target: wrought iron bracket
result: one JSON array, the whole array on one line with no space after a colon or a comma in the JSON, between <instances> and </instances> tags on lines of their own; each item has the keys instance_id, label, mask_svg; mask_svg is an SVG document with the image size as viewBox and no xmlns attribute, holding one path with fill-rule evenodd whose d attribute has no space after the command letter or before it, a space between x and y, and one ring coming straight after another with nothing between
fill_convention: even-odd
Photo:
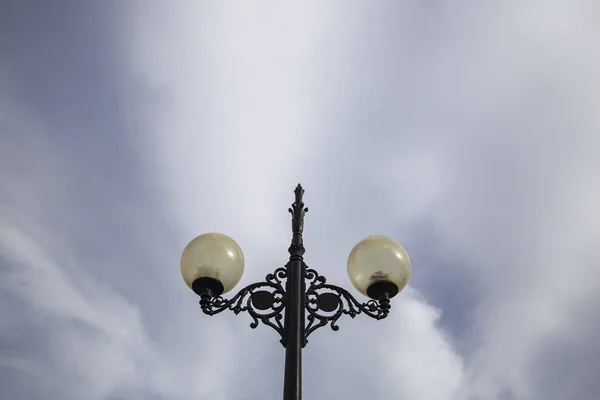
<instances>
[{"instance_id":1,"label":"wrought iron bracket","mask_svg":"<svg viewBox=\"0 0 600 400\"><path fill-rule=\"evenodd\" d=\"M206 314L211 316L219 313L227 309L233 311L236 315L242 312L247 312L252 317L253 321L249 326L254 330L261 322L275 330L281 337L280 343L285 347L285 332L284 325L282 321L284 317L284 311L287 301L287 294L282 279L287 279L287 272L286 268L278 268L272 273L267 275L264 282L259 282L248 285L242 289L230 299L225 299L220 296L213 296L209 288L200 294L200 303L202 311Z\"/></svg>"},{"instance_id":2,"label":"wrought iron bracket","mask_svg":"<svg viewBox=\"0 0 600 400\"><path fill-rule=\"evenodd\" d=\"M264 282L253 283L245 287L230 299L225 299L221 296L213 296L210 290L206 290L200 294L200 303L202 311L206 314L211 316L227 310L233 311L236 315L242 312L247 312L253 320L249 326L253 329L257 328L260 322L274 329L281 336L280 343L286 347L286 335L284 322L285 310L287 303L287 294L283 280L287 279L287 267L278 268L272 273L267 275ZM363 303L359 301L344 288L327 283L326 278L313 269L306 268L305 279L307 283L307 288L305 292L305 302L306 318L304 332L303 348L307 344L308 338L315 330L328 324L334 332L339 330L338 321L343 315L348 315L352 318L361 313L377 320L383 319L387 317L391 308L389 296L385 294L377 300L373 299Z\"/></svg>"},{"instance_id":3,"label":"wrought iron bracket","mask_svg":"<svg viewBox=\"0 0 600 400\"><path fill-rule=\"evenodd\" d=\"M389 296L386 292L377 300L370 300L364 303L360 302L355 298L346 290L338 286L326 283L326 278L318 274L315 270L306 268L305 277L309 284L305 294L305 308L307 312L307 324L305 328L305 334L303 346L307 345L309 335L319 328L328 324L334 332L340 329L337 323L339 318L343 315L349 315L352 319L357 315L362 313L377 320L385 319L388 316L390 308L390 300Z\"/></svg>"}]
</instances>

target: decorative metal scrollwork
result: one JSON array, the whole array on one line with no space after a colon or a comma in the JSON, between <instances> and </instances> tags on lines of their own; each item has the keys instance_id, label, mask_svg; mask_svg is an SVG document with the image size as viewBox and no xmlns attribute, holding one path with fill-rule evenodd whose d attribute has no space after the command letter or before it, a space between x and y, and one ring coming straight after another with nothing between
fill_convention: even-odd
<instances>
[{"instance_id":1,"label":"decorative metal scrollwork","mask_svg":"<svg viewBox=\"0 0 600 400\"><path fill-rule=\"evenodd\" d=\"M340 287L326 283L326 278L319 275L314 269L307 269L305 277L308 281L309 285L306 291L305 308L307 312L307 317L308 323L305 329L305 340L304 345L306 345L308 336L317 329L329 323L332 330L336 331L340 328L337 324L338 319L344 314L348 315L352 318L361 313L378 320L386 318L389 313L390 305L389 299L386 295L378 300L370 300L365 303L361 303L356 299L347 291Z\"/></svg>"},{"instance_id":2,"label":"decorative metal scrollwork","mask_svg":"<svg viewBox=\"0 0 600 400\"><path fill-rule=\"evenodd\" d=\"M297 375L288 373L287 362L291 362L291 370L300 368L298 346L305 346L308 342L307 338L317 329L329 324L333 331L339 330L338 321L343 314L348 315L352 318L361 313L377 320L386 319L390 310L390 298L396 295L400 288L384 276L379 276L367 289L366 294L373 299L363 303L354 298L347 290L335 285L327 284L326 278L320 275L314 270L308 268L303 259L305 251L303 240L304 218L308 211L303 202L304 188L299 184L294 191L296 198L289 211L292 215L292 239L288 251L290 255L288 264L265 277L265 281L251 284L242 289L230 299L225 299L219 295L224 291L223 283L214 277L200 276L190 284L193 291L200 295L200 304L203 312L208 315L215 315L227 309L237 314L246 311L252 317L251 328L257 328L260 322L274 329L281 337L280 343L285 347L289 344L286 360L286 383L289 379L296 380ZM283 386L299 390L298 381ZM296 398L288 391L284 397Z\"/></svg>"},{"instance_id":3,"label":"decorative metal scrollwork","mask_svg":"<svg viewBox=\"0 0 600 400\"><path fill-rule=\"evenodd\" d=\"M253 283L242 289L232 298L227 300L220 296L213 297L210 293L203 293L200 297L200 304L203 312L208 315L215 315L227 309L232 310L236 315L246 310L253 320L250 326L253 330L258 326L260 321L274 329L281 337L280 343L285 347L285 343L284 326L282 322L283 316L283 312L286 302L286 292L282 280L287 278L287 270L284 268L278 268L272 273L267 275L264 282Z\"/></svg>"}]
</instances>

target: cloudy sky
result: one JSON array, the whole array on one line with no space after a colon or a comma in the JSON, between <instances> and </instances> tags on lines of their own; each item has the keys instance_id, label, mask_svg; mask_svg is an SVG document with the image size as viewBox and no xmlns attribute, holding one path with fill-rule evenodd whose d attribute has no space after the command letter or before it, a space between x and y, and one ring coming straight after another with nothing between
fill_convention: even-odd
<instances>
[{"instance_id":1,"label":"cloudy sky","mask_svg":"<svg viewBox=\"0 0 600 400\"><path fill-rule=\"evenodd\" d=\"M599 253L600 241L600 4L597 0L303 1L298 3L213 1L48 1L0 0L0 383L2 400L275 399L281 398L284 352L271 328L250 329L248 315L205 316L179 275L179 260L183 247L197 234L217 230L234 238L244 250L247 268L239 286L252 283L286 262L290 231L288 208L298 181L306 187L306 262L334 283L353 289L346 275L347 252L363 237L375 234L391 235L407 248L414 267L409 287L394 299L391 317L378 323L366 317L340 320L338 333L325 328L315 332L304 352L304 395L306 399L533 400L600 399Z\"/></svg>"}]
</instances>

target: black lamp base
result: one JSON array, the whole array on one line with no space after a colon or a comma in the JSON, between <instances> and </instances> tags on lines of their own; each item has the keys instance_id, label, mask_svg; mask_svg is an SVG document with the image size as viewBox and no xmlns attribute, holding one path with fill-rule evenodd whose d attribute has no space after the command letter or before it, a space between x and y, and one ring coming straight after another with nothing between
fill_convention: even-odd
<instances>
[{"instance_id":1,"label":"black lamp base","mask_svg":"<svg viewBox=\"0 0 600 400\"><path fill-rule=\"evenodd\" d=\"M371 299L379 300L382 296L387 295L388 299L390 299L396 295L400 291L397 285L389 281L379 281L370 285L367 289L367 294Z\"/></svg>"},{"instance_id":2,"label":"black lamp base","mask_svg":"<svg viewBox=\"0 0 600 400\"><path fill-rule=\"evenodd\" d=\"M207 288L211 296L218 296L222 294L224 290L223 284L219 280L212 278L206 277L202 277L204 278L199 278L193 281L192 286L193 291L200 296L206 292Z\"/></svg>"}]
</instances>

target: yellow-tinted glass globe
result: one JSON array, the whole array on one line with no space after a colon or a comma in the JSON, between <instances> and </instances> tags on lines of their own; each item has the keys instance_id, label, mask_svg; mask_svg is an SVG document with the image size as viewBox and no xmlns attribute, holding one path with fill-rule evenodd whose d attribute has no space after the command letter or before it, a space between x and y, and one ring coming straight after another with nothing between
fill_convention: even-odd
<instances>
[{"instance_id":1,"label":"yellow-tinted glass globe","mask_svg":"<svg viewBox=\"0 0 600 400\"><path fill-rule=\"evenodd\" d=\"M180 267L182 276L186 284L191 288L194 281L199 278L212 278L220 281L224 288L223 293L227 292L234 288L241 278L244 268L244 259L242 251L238 244L234 240L227 236L219 233L206 233L195 238L187 245L182 254Z\"/></svg>"},{"instance_id":2,"label":"yellow-tinted glass globe","mask_svg":"<svg viewBox=\"0 0 600 400\"><path fill-rule=\"evenodd\" d=\"M411 265L409 257L405 249L399 244L391 238L384 236L370 236L359 242L352 250L349 255L347 265L347 272L352 283L357 290L368 297L367 290L372 284L378 282L391 282L397 286L399 293L406 285L411 273Z\"/></svg>"}]
</instances>

